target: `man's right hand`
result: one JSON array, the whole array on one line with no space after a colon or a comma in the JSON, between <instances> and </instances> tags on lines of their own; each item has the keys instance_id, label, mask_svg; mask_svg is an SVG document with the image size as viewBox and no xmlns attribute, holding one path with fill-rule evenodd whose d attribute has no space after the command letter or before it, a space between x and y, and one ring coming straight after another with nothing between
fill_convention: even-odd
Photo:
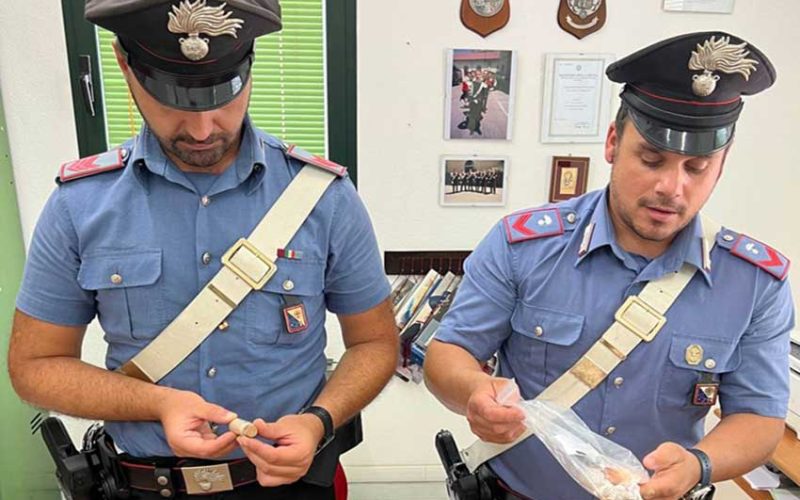
<instances>
[{"instance_id":1,"label":"man's right hand","mask_svg":"<svg viewBox=\"0 0 800 500\"><path fill-rule=\"evenodd\" d=\"M237 448L236 436L233 432L229 431L217 436L211 428L210 423L226 425L236 418L236 414L222 407L205 401L201 396L188 391L170 390L161 401L159 416L169 445L176 456L212 459L216 459L225 457Z\"/></svg>"},{"instance_id":2,"label":"man's right hand","mask_svg":"<svg viewBox=\"0 0 800 500\"><path fill-rule=\"evenodd\" d=\"M484 441L495 443L508 443L513 441L523 433L526 429L524 422L525 418L524 412L515 404L520 398L518 391L513 394L509 401L497 402L497 396L502 393L505 386L514 382L503 378L490 378L476 388L469 397L466 413L472 432Z\"/></svg>"}]
</instances>

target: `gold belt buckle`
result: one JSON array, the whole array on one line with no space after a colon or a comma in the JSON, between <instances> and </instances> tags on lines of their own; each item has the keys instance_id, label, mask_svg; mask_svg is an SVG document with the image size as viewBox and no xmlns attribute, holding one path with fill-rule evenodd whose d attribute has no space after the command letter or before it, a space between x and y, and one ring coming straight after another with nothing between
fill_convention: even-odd
<instances>
[{"instance_id":1,"label":"gold belt buckle","mask_svg":"<svg viewBox=\"0 0 800 500\"><path fill-rule=\"evenodd\" d=\"M277 272L277 267L275 263L245 238L241 238L222 256L221 260L222 264L228 268L255 290L260 290L272 277ZM259 279L251 277L247 272L239 267L231 260L235 254L243 249L249 252L268 267L265 274Z\"/></svg>"},{"instance_id":2,"label":"gold belt buckle","mask_svg":"<svg viewBox=\"0 0 800 500\"><path fill-rule=\"evenodd\" d=\"M634 295L628 297L624 304L619 308L615 314L615 320L624 326L643 340L649 342L654 338L666 322L666 317L661 314L651 306L642 300L639 296Z\"/></svg>"},{"instance_id":3,"label":"gold belt buckle","mask_svg":"<svg viewBox=\"0 0 800 500\"><path fill-rule=\"evenodd\" d=\"M187 494L206 494L233 490L233 485L228 462L223 464L180 468L186 487Z\"/></svg>"}]
</instances>

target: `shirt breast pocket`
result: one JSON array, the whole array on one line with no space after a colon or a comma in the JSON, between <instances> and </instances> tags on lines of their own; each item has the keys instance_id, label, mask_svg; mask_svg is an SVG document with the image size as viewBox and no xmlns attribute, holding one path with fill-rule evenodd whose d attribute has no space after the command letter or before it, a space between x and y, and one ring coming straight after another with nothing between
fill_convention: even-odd
<instances>
[{"instance_id":1,"label":"shirt breast pocket","mask_svg":"<svg viewBox=\"0 0 800 500\"><path fill-rule=\"evenodd\" d=\"M667 366L661 377L658 402L660 408L665 409L697 408L705 414L707 407L692 405L695 383L718 382L722 374L736 370L741 363L741 352L735 339L678 333L673 333L670 343Z\"/></svg>"},{"instance_id":2,"label":"shirt breast pocket","mask_svg":"<svg viewBox=\"0 0 800 500\"><path fill-rule=\"evenodd\" d=\"M319 261L278 259L276 275L260 290L251 292L244 302L248 341L257 345L293 344L305 341L322 331L325 317L324 288L324 263ZM287 318L284 314L284 310L287 305L286 296L294 296L303 307L303 314L293 311L292 318ZM290 333L286 323L291 319L294 333ZM306 328L301 328L304 321Z\"/></svg>"},{"instance_id":3,"label":"shirt breast pocket","mask_svg":"<svg viewBox=\"0 0 800 500\"><path fill-rule=\"evenodd\" d=\"M100 324L109 339L122 339L126 338L145 339L153 338L165 325L164 298L163 284L160 279L162 271L162 256L160 248L149 250L125 251L110 250L106 252L93 254L83 257L77 277L80 287L95 293Z\"/></svg>"},{"instance_id":4,"label":"shirt breast pocket","mask_svg":"<svg viewBox=\"0 0 800 500\"><path fill-rule=\"evenodd\" d=\"M573 346L580 337L585 320L583 315L536 306L518 302L511 318L512 334L509 339L508 356L517 377L527 381L538 391L547 386L570 366L569 361Z\"/></svg>"}]
</instances>

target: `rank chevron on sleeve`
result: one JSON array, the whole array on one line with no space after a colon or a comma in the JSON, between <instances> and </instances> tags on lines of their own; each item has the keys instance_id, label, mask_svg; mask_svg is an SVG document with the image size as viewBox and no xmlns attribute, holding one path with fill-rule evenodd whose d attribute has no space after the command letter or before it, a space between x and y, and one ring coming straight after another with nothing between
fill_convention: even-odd
<instances>
[{"instance_id":1,"label":"rank chevron on sleeve","mask_svg":"<svg viewBox=\"0 0 800 500\"><path fill-rule=\"evenodd\" d=\"M533 209L515 213L504 218L504 223L507 239L509 243L515 243L528 240L559 235L564 233L563 222L558 208L544 208L542 209Z\"/></svg>"}]
</instances>

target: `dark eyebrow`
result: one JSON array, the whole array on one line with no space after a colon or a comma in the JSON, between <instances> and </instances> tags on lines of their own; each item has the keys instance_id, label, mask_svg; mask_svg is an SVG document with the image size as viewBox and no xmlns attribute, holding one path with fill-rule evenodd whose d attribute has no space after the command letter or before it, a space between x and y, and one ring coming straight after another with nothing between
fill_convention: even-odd
<instances>
[{"instance_id":1,"label":"dark eyebrow","mask_svg":"<svg viewBox=\"0 0 800 500\"><path fill-rule=\"evenodd\" d=\"M645 152L650 152L656 154L662 155L668 152L653 145L646 141L645 141L638 144L638 153ZM686 161L697 160L701 160L710 161L713 155L712 154L704 155L692 156ZM682 155L685 156L690 156L688 155Z\"/></svg>"},{"instance_id":2,"label":"dark eyebrow","mask_svg":"<svg viewBox=\"0 0 800 500\"><path fill-rule=\"evenodd\" d=\"M638 153L648 152L661 155L666 152L656 147L645 141L643 141L637 145Z\"/></svg>"}]
</instances>

